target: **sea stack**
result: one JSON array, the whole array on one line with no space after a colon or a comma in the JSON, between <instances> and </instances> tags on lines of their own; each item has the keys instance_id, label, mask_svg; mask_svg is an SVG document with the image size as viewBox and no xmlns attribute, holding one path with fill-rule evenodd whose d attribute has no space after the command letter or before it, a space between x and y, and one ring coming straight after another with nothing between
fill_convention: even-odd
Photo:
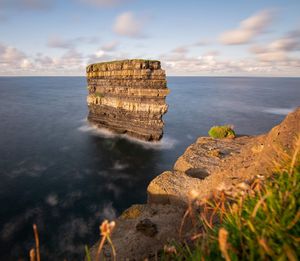
<instances>
[{"instance_id":1,"label":"sea stack","mask_svg":"<svg viewBox=\"0 0 300 261\"><path fill-rule=\"evenodd\" d=\"M164 122L163 124L162 116L167 112L168 106L164 100L169 92L167 85L165 72L161 67L160 61L135 59L133 60L127 60L97 63L87 66L87 75L88 89L89 93L87 99L89 110L88 120L100 127L104 127L121 134L125 133L131 136L148 141L157 141L162 139Z\"/></svg>"}]
</instances>

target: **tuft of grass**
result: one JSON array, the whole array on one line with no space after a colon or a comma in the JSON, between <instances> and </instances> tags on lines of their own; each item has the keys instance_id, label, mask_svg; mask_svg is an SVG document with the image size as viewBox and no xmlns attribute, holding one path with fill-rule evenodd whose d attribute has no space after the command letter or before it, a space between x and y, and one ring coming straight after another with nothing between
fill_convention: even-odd
<instances>
[{"instance_id":1,"label":"tuft of grass","mask_svg":"<svg viewBox=\"0 0 300 261\"><path fill-rule=\"evenodd\" d=\"M199 218L202 229L191 243L184 243L175 245L176 250L171 253L165 252L162 257L162 260L243 260L300 260L300 254L300 164L293 168L293 171L285 171L275 174L263 183L254 182L250 193L228 201L225 208L220 208L220 202L221 198L208 203L212 211L207 211L205 215L201 215ZM214 224L208 221L214 215L218 215L218 222Z\"/></svg>"},{"instance_id":2,"label":"tuft of grass","mask_svg":"<svg viewBox=\"0 0 300 261\"><path fill-rule=\"evenodd\" d=\"M208 133L210 137L219 139L226 138L234 138L236 136L235 131L234 131L232 126L228 125L225 125L221 126L215 126L211 127L211 128Z\"/></svg>"}]
</instances>

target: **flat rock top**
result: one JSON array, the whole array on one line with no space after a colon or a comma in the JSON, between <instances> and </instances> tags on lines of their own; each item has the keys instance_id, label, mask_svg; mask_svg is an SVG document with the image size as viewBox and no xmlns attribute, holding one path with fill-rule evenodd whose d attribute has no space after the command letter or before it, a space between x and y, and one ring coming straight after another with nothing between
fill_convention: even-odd
<instances>
[{"instance_id":1,"label":"flat rock top","mask_svg":"<svg viewBox=\"0 0 300 261\"><path fill-rule=\"evenodd\" d=\"M120 60L104 62L96 63L88 65L86 69L87 72L105 71L120 70L125 70L134 69L138 70L141 69L147 69L154 70L161 69L161 62L157 60L153 60L135 59L129 59L125 60Z\"/></svg>"}]
</instances>

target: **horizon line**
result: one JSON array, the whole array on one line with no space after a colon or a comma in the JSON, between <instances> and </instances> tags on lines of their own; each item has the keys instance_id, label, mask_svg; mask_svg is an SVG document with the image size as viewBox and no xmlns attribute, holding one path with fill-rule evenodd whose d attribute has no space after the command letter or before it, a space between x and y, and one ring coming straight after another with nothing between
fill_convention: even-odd
<instances>
[{"instance_id":1,"label":"horizon line","mask_svg":"<svg viewBox=\"0 0 300 261\"><path fill-rule=\"evenodd\" d=\"M300 76L283 76L263 75L166 75L166 77L221 77L219 78L224 77L231 78L229 77L236 78L300 78ZM86 79L86 76L84 75L0 75L1 78L10 77L85 77Z\"/></svg>"}]
</instances>

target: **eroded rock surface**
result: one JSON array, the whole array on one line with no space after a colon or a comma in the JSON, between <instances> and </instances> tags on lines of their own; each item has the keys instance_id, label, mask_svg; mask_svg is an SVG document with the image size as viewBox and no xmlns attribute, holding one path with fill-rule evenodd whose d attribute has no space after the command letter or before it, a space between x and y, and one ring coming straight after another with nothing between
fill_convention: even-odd
<instances>
[{"instance_id":1,"label":"eroded rock surface","mask_svg":"<svg viewBox=\"0 0 300 261\"><path fill-rule=\"evenodd\" d=\"M185 210L177 206L167 205L150 205L146 204L144 205L134 205L125 211L116 221L116 227L113 233L112 238L117 254L116 260L136 260L138 261L147 259L154 260L164 245L179 239L179 227ZM111 248L109 244L105 244L102 256L107 260L113 260ZM98 245L98 242L91 250L91 256L95 258Z\"/></svg>"},{"instance_id":2,"label":"eroded rock surface","mask_svg":"<svg viewBox=\"0 0 300 261\"><path fill-rule=\"evenodd\" d=\"M116 221L116 229L111 236L117 251L117 260L157 260L158 253L170 242L180 240L179 232L188 200L189 191L197 191L199 198L206 198L216 190L229 190L236 191L248 189L251 182L257 175L271 175L278 165L286 169L285 162L290 162L294 154L296 145L300 136L300 107L294 112L289 114L283 122L266 134L253 137L244 136L233 139L214 139L206 137L198 138L196 142L187 148L185 152L176 162L172 170L164 172L153 180L148 187L148 204L142 205L134 205L125 211ZM187 221L182 232L183 238L189 238L192 232L193 226ZM105 245L104 254L107 260L112 260L110 245ZM92 248L92 256L95 256L97 244ZM300 161L299 153L296 161Z\"/></svg>"},{"instance_id":3,"label":"eroded rock surface","mask_svg":"<svg viewBox=\"0 0 300 261\"><path fill-rule=\"evenodd\" d=\"M265 175L272 174L278 167L291 160L295 149L295 144L300 136L300 107L294 112L289 114L282 123L276 126L268 133L263 135L252 137L245 136L232 139L216 139L205 137L198 138L196 142L188 147L182 156L179 157L171 171L166 171L152 180L147 189L149 203L174 204L187 205L189 192L193 190L198 192L200 197L206 197L216 189L229 188L243 181L250 181L258 175Z\"/></svg>"},{"instance_id":4,"label":"eroded rock surface","mask_svg":"<svg viewBox=\"0 0 300 261\"><path fill-rule=\"evenodd\" d=\"M89 94L87 100L89 111L88 120L100 127L108 128L118 133L125 133L134 137L149 141L156 141L162 138L164 125L162 117L167 111L168 106L164 100L169 92L166 80L165 71L162 69L159 61L145 60L124 60L118 61L92 64L87 67L87 77Z\"/></svg>"}]
</instances>

